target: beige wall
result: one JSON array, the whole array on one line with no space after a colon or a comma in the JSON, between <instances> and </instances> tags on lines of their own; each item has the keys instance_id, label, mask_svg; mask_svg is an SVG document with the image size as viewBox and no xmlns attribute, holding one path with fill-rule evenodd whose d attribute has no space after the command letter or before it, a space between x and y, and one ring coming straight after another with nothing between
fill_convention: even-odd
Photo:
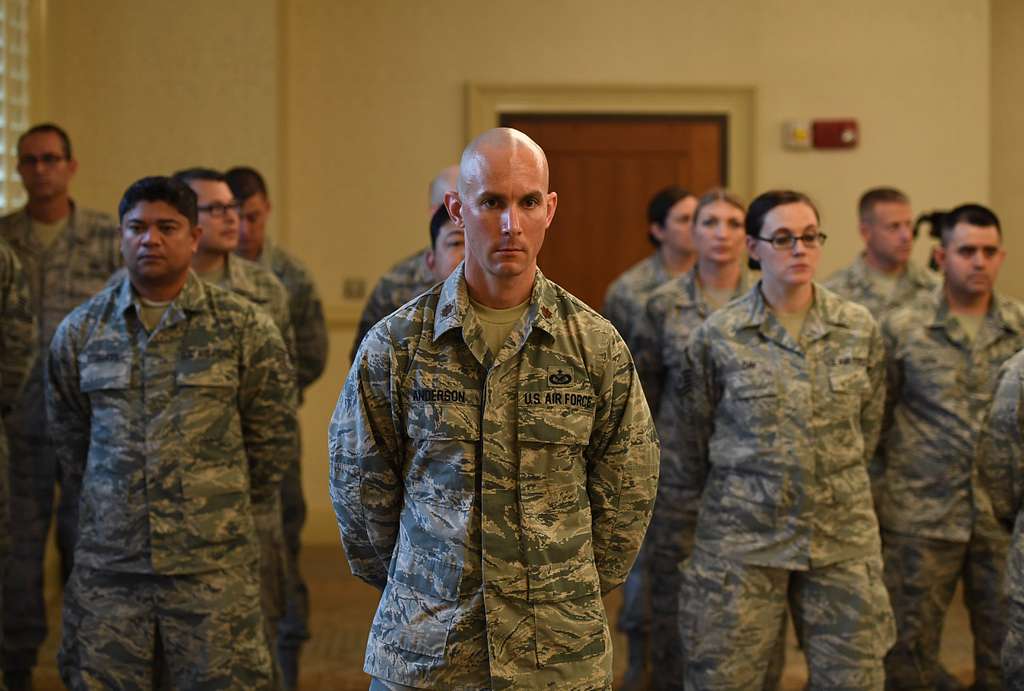
<instances>
[{"instance_id":1,"label":"beige wall","mask_svg":"<svg viewBox=\"0 0 1024 691\"><path fill-rule=\"evenodd\" d=\"M1001 273L1000 282L1002 288L1015 296L1024 297L1024 272L1014 269L1024 265L1024 197L1021 193L1021 180L1024 173L1024 4L1016 0L992 0L991 21L991 124L990 135L991 157L991 200L1005 230L1004 240L1009 259Z\"/></svg>"},{"instance_id":2,"label":"beige wall","mask_svg":"<svg viewBox=\"0 0 1024 691\"><path fill-rule=\"evenodd\" d=\"M909 191L918 210L942 207L967 199L988 200L991 180L1005 157L990 157L990 103L1004 107L990 90L990 46L994 64L1003 59L991 37L988 0L862 0L854 4L831 0L639 0L629 6L574 0L524 0L513 6L465 0L378 0L212 1L46 0L45 95L35 114L68 123L80 151L79 198L110 208L127 182L141 174L199 162L220 166L247 160L265 171L271 183L284 244L311 265L333 317L331 364L325 377L310 390L302 416L305 432L305 483L310 509L309 540L337 540L326 490L326 425L346 369L351 330L346 323L361 305L340 299L345 277L364 277L370 284L392 261L419 248L426 239L426 182L437 169L455 160L467 139L465 84L522 84L740 86L756 89L753 177L757 188L783 185L805 190L820 202L824 228L831 233L822 274L850 261L857 249L853 213L856 196L870 184L895 184ZM853 116L862 123L862 146L847 152L786 152L779 146L781 122L787 118ZM1014 4L995 0L1000 13Z\"/></svg>"}]
</instances>

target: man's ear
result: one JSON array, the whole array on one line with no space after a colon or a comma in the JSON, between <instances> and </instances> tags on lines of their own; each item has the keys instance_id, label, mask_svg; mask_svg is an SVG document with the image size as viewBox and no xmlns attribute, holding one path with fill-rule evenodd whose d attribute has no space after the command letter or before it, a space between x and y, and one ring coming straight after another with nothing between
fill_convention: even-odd
<instances>
[{"instance_id":1,"label":"man's ear","mask_svg":"<svg viewBox=\"0 0 1024 691\"><path fill-rule=\"evenodd\" d=\"M457 191L449 191L445 193L444 204L453 223L460 228L465 228L464 221L462 214L462 201Z\"/></svg>"}]
</instances>

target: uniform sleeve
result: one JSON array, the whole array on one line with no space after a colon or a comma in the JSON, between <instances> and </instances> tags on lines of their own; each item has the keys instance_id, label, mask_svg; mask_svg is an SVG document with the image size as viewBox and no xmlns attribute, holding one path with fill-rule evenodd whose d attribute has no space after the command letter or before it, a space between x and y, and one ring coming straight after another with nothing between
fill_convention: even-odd
<instances>
[{"instance_id":1,"label":"uniform sleeve","mask_svg":"<svg viewBox=\"0 0 1024 691\"><path fill-rule=\"evenodd\" d=\"M253 308L249 321L242 330L243 360L240 375L239 406L243 436L249 467L252 499L257 510L272 505L277 495L282 475L289 464L295 462L295 451L298 447L296 409L296 394L294 373L279 330L266 314Z\"/></svg>"},{"instance_id":2,"label":"uniform sleeve","mask_svg":"<svg viewBox=\"0 0 1024 691\"><path fill-rule=\"evenodd\" d=\"M395 307L388 308L391 302L388 298L390 283L386 275L375 285L360 316L350 355L350 359L354 361L358 350L363 340L376 323L389 314Z\"/></svg>"},{"instance_id":3,"label":"uniform sleeve","mask_svg":"<svg viewBox=\"0 0 1024 691\"><path fill-rule=\"evenodd\" d=\"M885 347L878 325L872 322L867 368L869 382L869 389L861 407L861 427L864 443L865 461L870 469L875 458L885 413L886 370Z\"/></svg>"},{"instance_id":4,"label":"uniform sleeve","mask_svg":"<svg viewBox=\"0 0 1024 691\"><path fill-rule=\"evenodd\" d=\"M897 337L891 319L883 319L881 330L884 347L885 395L880 432L875 451L869 463L869 471L875 503L877 507L885 472L888 441L887 438L892 427L895 406L902 392L903 377Z\"/></svg>"},{"instance_id":5,"label":"uniform sleeve","mask_svg":"<svg viewBox=\"0 0 1024 691\"><path fill-rule=\"evenodd\" d=\"M62 476L62 492L69 496L80 496L81 485L86 466L91 432L91 405L87 395L81 392L77 348L73 338L74 332L69 319L64 319L52 339L45 365L45 393L49 431L54 451Z\"/></svg>"},{"instance_id":6,"label":"uniform sleeve","mask_svg":"<svg viewBox=\"0 0 1024 691\"><path fill-rule=\"evenodd\" d=\"M601 310L601 314L607 318L624 339L628 339L631 335L629 331L630 315L628 311L628 302L625 297L625 292L618 281L611 284L607 290Z\"/></svg>"},{"instance_id":7,"label":"uniform sleeve","mask_svg":"<svg viewBox=\"0 0 1024 691\"><path fill-rule=\"evenodd\" d=\"M587 487L592 515L592 528L595 562L600 579L602 593L607 593L624 581L638 553L650 520L658 481L658 445L653 423L632 359L622 339L614 337L610 341L595 413L594 427L587 450Z\"/></svg>"},{"instance_id":8,"label":"uniform sleeve","mask_svg":"<svg viewBox=\"0 0 1024 691\"><path fill-rule=\"evenodd\" d=\"M385 328L381 325L368 334L353 363L334 411L329 429L329 489L345 552L353 574L374 586L383 589L397 538L399 519L403 498L401 477L402 445L393 410L392 399L397 388L397 368L393 345Z\"/></svg>"},{"instance_id":9,"label":"uniform sleeve","mask_svg":"<svg viewBox=\"0 0 1024 691\"><path fill-rule=\"evenodd\" d=\"M304 390L321 376L326 365L328 348L327 329L321 300L314 283L308 275L302 275L296 295L291 302L291 321L294 327L297 377L300 391Z\"/></svg>"},{"instance_id":10,"label":"uniform sleeve","mask_svg":"<svg viewBox=\"0 0 1024 691\"><path fill-rule=\"evenodd\" d=\"M656 418L661 397L665 372L661 353L665 306L658 296L654 296L647 300L643 312L636 321L629 346L635 361L638 374L652 415Z\"/></svg>"},{"instance_id":11,"label":"uniform sleeve","mask_svg":"<svg viewBox=\"0 0 1024 691\"><path fill-rule=\"evenodd\" d=\"M32 308L27 280L13 251L8 250L0 254L0 338L0 414L6 413L14 404L35 362L38 341L37 324Z\"/></svg>"},{"instance_id":12,"label":"uniform sleeve","mask_svg":"<svg viewBox=\"0 0 1024 691\"><path fill-rule=\"evenodd\" d=\"M982 427L977 448L976 466L980 485L990 499L993 512L998 520L1007 530L1011 530L1024 498L1024 441L1022 437L1022 402L1024 393L1020 368L1004 366L1000 373L992 404Z\"/></svg>"}]
</instances>

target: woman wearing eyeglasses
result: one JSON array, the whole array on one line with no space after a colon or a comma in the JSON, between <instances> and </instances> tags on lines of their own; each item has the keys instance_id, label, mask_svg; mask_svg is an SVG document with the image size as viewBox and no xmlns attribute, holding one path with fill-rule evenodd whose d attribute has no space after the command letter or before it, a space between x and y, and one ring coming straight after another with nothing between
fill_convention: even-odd
<instances>
[{"instance_id":1,"label":"woman wearing eyeglasses","mask_svg":"<svg viewBox=\"0 0 1024 691\"><path fill-rule=\"evenodd\" d=\"M680 621L686 665L687 689L761 689L788 609L792 612L810 668L809 688L884 689L883 657L895 638L892 613L882 579L878 530L866 466L877 442L884 400L884 351L879 329L866 309L837 296L813 281L825 239L814 204L803 193L771 190L751 202L745 221L749 257L761 264L763 277L747 294L714 313L692 335L681 370L670 380L672 395L663 396L657 428L676 468L664 469L656 512L680 505L698 506L693 554L685 564L681 594Z\"/></svg>"}]
</instances>

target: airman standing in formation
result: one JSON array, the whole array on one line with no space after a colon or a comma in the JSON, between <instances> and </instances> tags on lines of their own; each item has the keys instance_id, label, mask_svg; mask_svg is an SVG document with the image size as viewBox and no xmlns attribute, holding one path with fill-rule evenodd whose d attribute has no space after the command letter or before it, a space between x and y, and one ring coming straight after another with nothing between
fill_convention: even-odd
<instances>
[{"instance_id":1,"label":"airman standing in formation","mask_svg":"<svg viewBox=\"0 0 1024 691\"><path fill-rule=\"evenodd\" d=\"M18 172L29 198L25 207L0 219L0 235L14 250L28 279L32 310L38 323L40 353L45 353L58 324L72 309L99 291L121 263L116 222L110 216L77 206L69 196L69 184L78 168L67 133L55 124L47 123L31 127L18 140ZM13 691L31 687L32 670L47 632L43 582L43 566L46 537L53 512L58 470L47 432L49 426L45 415L43 366L40 356L18 400L5 420L10 447L10 471L12 556L3 583L3 669L6 685ZM64 579L71 570L74 534L77 527L76 498L63 489L57 530Z\"/></svg>"},{"instance_id":2,"label":"airman standing in formation","mask_svg":"<svg viewBox=\"0 0 1024 691\"><path fill-rule=\"evenodd\" d=\"M640 546L650 515L657 479L657 442L647 406L626 345L607 321L542 275L535 261L556 208L557 194L548 191L547 159L538 145L517 130L495 129L478 136L463 153L457 192L447 196L448 212L465 234L465 261L444 281L375 326L360 347L329 426L330 490L352 572L383 591L368 641L364 670L374 678L371 689L440 688L611 689L611 640L601 596L622 583Z\"/></svg>"},{"instance_id":3,"label":"airman standing in formation","mask_svg":"<svg viewBox=\"0 0 1024 691\"><path fill-rule=\"evenodd\" d=\"M225 176L236 201L241 205L237 254L271 271L287 289L289 318L295 338L295 365L300 404L304 390L321 376L327 361L327 330L320 298L311 274L302 263L271 242L266 232L271 207L264 178L253 168L237 167L228 171ZM281 495L284 537L288 551L288 572L285 608L277 630L277 655L286 689L297 688L299 671L298 664L302 645L309 639L309 593L300 566L301 532L306 516L306 503L302 492L301 463L289 465L282 480Z\"/></svg>"},{"instance_id":4,"label":"airman standing in formation","mask_svg":"<svg viewBox=\"0 0 1024 691\"><path fill-rule=\"evenodd\" d=\"M689 336L709 314L749 288L747 274L744 269L744 206L738 199L719 188L702 195L693 212L692 240L698 261L690 271L656 288L647 300L642 316L633 332L631 347L647 400L656 418L663 383L671 372L680 368ZM623 688L682 688L682 672L677 621L679 581L674 563L669 573L651 573L652 559L650 553L654 532L661 528L652 522L644 546L625 584L620 627L628 636L630 660Z\"/></svg>"},{"instance_id":5,"label":"airman standing in formation","mask_svg":"<svg viewBox=\"0 0 1024 691\"><path fill-rule=\"evenodd\" d=\"M608 318L627 342L631 344L632 331L644 308L647 298L653 290L673 278L682 275L692 268L697 258L691 234L693 215L697 200L689 191L677 186L671 186L658 191L648 204L648 238L656 248L655 252L628 269L611 283L607 290L601 312Z\"/></svg>"},{"instance_id":6,"label":"airman standing in formation","mask_svg":"<svg viewBox=\"0 0 1024 691\"><path fill-rule=\"evenodd\" d=\"M805 195L789 191L766 192L753 201L746 215L747 251L762 266L763 277L750 292L709 316L693 333L682 368L674 372L657 417L664 451L655 522L659 527L655 544L658 573L678 565L688 540L695 541L692 556L686 561L680 595L682 650L686 688L761 689L773 664L788 605L800 633L810 672L809 688L883 689L883 658L894 637L892 615L881 578L880 546L867 469L881 426L884 383L884 349L878 327L865 308L842 299L812 281L824 240L816 209ZM678 530L660 530L674 522L661 518L665 510L673 513ZM677 534L695 525L694 539Z\"/></svg>"},{"instance_id":7,"label":"airman standing in formation","mask_svg":"<svg viewBox=\"0 0 1024 691\"><path fill-rule=\"evenodd\" d=\"M945 277L941 288L925 299L890 313L882 322L888 356L887 426L874 475L879 479L877 508L882 531L886 582L896 615L899 637L886 662L888 682L895 688L933 688L940 674L937 662L943 618L961 575L975 641L975 689L1001 689L999 657L1005 631L1006 611L1003 576L1009 537L976 502L975 459L979 431L990 403L996 374L1003 363L1024 346L1024 305L995 293L993 287L1004 257L999 222L994 213L981 205L969 204L954 209L946 218L936 257Z\"/></svg>"},{"instance_id":8,"label":"airman standing in formation","mask_svg":"<svg viewBox=\"0 0 1024 691\"><path fill-rule=\"evenodd\" d=\"M903 192L888 186L869 189L861 196L858 206L859 228L865 249L850 266L830 276L824 285L843 297L867 307L874 317L879 320L895 308L931 294L939 283L938 277L930 271L913 263L910 258L915 238L912 212L909 199Z\"/></svg>"},{"instance_id":9,"label":"airman standing in formation","mask_svg":"<svg viewBox=\"0 0 1024 691\"><path fill-rule=\"evenodd\" d=\"M64 479L81 499L74 568L65 593L62 643L58 660L63 680L73 690L121 688L271 689L273 664L262 618L258 569L260 546L253 519L277 504L280 479L295 446L295 379L280 331L262 310L222 289L199 280L189 268L199 241L196 194L178 179L142 178L127 189L119 205L126 276L72 312L61 324L49 349L47 401L51 430Z\"/></svg>"}]
</instances>

